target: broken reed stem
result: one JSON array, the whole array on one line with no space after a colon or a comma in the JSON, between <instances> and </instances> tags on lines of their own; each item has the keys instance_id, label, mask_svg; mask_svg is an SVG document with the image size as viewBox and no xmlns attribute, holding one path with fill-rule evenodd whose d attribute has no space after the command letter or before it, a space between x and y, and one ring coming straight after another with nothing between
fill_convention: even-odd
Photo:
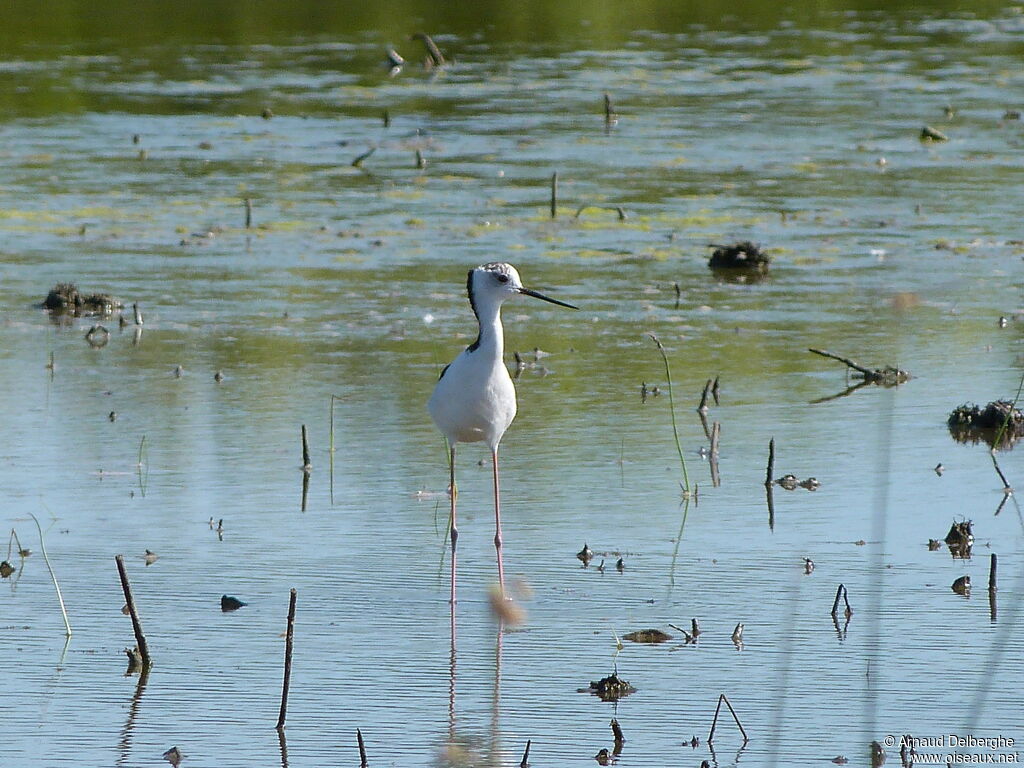
<instances>
[{"instance_id":1,"label":"broken reed stem","mask_svg":"<svg viewBox=\"0 0 1024 768\"><path fill-rule=\"evenodd\" d=\"M990 562L989 575L988 588L990 592L995 592L997 589L997 555L993 552L990 556Z\"/></svg>"},{"instance_id":2,"label":"broken reed stem","mask_svg":"<svg viewBox=\"0 0 1024 768\"><path fill-rule=\"evenodd\" d=\"M70 637L72 633L60 588L46 551L44 538L42 530L37 518L34 514L29 513L36 525L40 538L40 546L43 557L52 579L64 621L66 630L66 636Z\"/></svg>"},{"instance_id":3,"label":"broken reed stem","mask_svg":"<svg viewBox=\"0 0 1024 768\"><path fill-rule=\"evenodd\" d=\"M713 742L713 739L721 706L724 700L737 725L744 739L744 745L749 741L747 734L726 695L722 693L719 698L712 724L707 741L709 744Z\"/></svg>"},{"instance_id":4,"label":"broken reed stem","mask_svg":"<svg viewBox=\"0 0 1024 768\"><path fill-rule=\"evenodd\" d=\"M712 380L708 379L704 387L698 408L698 412L705 413L708 411L707 401L712 385Z\"/></svg>"},{"instance_id":5,"label":"broken reed stem","mask_svg":"<svg viewBox=\"0 0 1024 768\"><path fill-rule=\"evenodd\" d=\"M773 484L773 480L775 457L775 444L774 437L771 437L769 445L769 454L766 473L765 486L770 488Z\"/></svg>"},{"instance_id":6,"label":"broken reed stem","mask_svg":"<svg viewBox=\"0 0 1024 768\"><path fill-rule=\"evenodd\" d=\"M310 456L307 434L307 428L304 423L301 427L301 436L303 460L303 469L308 472L312 467Z\"/></svg>"},{"instance_id":7,"label":"broken reed stem","mask_svg":"<svg viewBox=\"0 0 1024 768\"><path fill-rule=\"evenodd\" d=\"M115 558L124 595L131 619L138 649L141 656L144 669L150 667L152 663L146 639L144 635L131 589L124 563L123 555L117 554Z\"/></svg>"},{"instance_id":8,"label":"broken reed stem","mask_svg":"<svg viewBox=\"0 0 1024 768\"><path fill-rule=\"evenodd\" d=\"M551 179L550 208L550 215L551 219L557 219L557 206L558 184L558 172L553 172Z\"/></svg>"},{"instance_id":9,"label":"broken reed stem","mask_svg":"<svg viewBox=\"0 0 1024 768\"><path fill-rule=\"evenodd\" d=\"M994 467L1000 479L1003 483L1003 489L1005 493L1012 489L1001 469L998 464L995 453L995 447L990 452Z\"/></svg>"},{"instance_id":10,"label":"broken reed stem","mask_svg":"<svg viewBox=\"0 0 1024 768\"><path fill-rule=\"evenodd\" d=\"M841 596L845 602L845 611L847 616L851 616L853 612L848 599L848 591L844 584L841 583L838 587L831 614L835 618Z\"/></svg>"},{"instance_id":11,"label":"broken reed stem","mask_svg":"<svg viewBox=\"0 0 1024 768\"><path fill-rule=\"evenodd\" d=\"M520 763L520 768L527 768L529 764L528 759L532 741L528 740L524 751L522 759Z\"/></svg>"},{"instance_id":12,"label":"broken reed stem","mask_svg":"<svg viewBox=\"0 0 1024 768\"><path fill-rule=\"evenodd\" d=\"M809 347L808 351L815 354L839 361L866 376L872 376L875 372L859 364L852 360L830 352L828 351Z\"/></svg>"},{"instance_id":13,"label":"broken reed stem","mask_svg":"<svg viewBox=\"0 0 1024 768\"><path fill-rule=\"evenodd\" d=\"M1000 427L995 436L991 452L994 458L996 447L999 445L1003 435L1008 427L1011 418L1024 389L1024 374L1022 374L1020 382L1012 403ZM1010 487L1002 473L998 472L1004 483L1004 488ZM997 471L999 471L998 464L996 466Z\"/></svg>"},{"instance_id":14,"label":"broken reed stem","mask_svg":"<svg viewBox=\"0 0 1024 768\"><path fill-rule=\"evenodd\" d=\"M660 340L653 334L648 334L657 347L663 360L666 376L669 398L671 419L676 448L681 463L683 476L683 491L688 494L690 490L684 455L681 446L678 431L674 404L673 389L669 364L666 352Z\"/></svg>"},{"instance_id":15,"label":"broken reed stem","mask_svg":"<svg viewBox=\"0 0 1024 768\"><path fill-rule=\"evenodd\" d=\"M605 120L608 125L614 120L614 111L609 93L604 93L604 100Z\"/></svg>"},{"instance_id":16,"label":"broken reed stem","mask_svg":"<svg viewBox=\"0 0 1024 768\"><path fill-rule=\"evenodd\" d=\"M141 439L139 448L137 466L142 466L143 464L144 453L146 440L146 436L144 434Z\"/></svg>"},{"instance_id":17,"label":"broken reed stem","mask_svg":"<svg viewBox=\"0 0 1024 768\"><path fill-rule=\"evenodd\" d=\"M365 746L361 730L357 728L357 740L360 757L360 768L368 768L368 762L367 760Z\"/></svg>"},{"instance_id":18,"label":"broken reed stem","mask_svg":"<svg viewBox=\"0 0 1024 768\"><path fill-rule=\"evenodd\" d=\"M377 147L371 147L370 149L357 157L351 162L351 167L360 167L363 162L375 153Z\"/></svg>"},{"instance_id":19,"label":"broken reed stem","mask_svg":"<svg viewBox=\"0 0 1024 768\"><path fill-rule=\"evenodd\" d=\"M286 717L287 701L290 682L292 658L294 622L297 592L293 587L290 591L290 597L287 621L286 639L285 660L283 683L280 711L276 727L279 731L283 730Z\"/></svg>"},{"instance_id":20,"label":"broken reed stem","mask_svg":"<svg viewBox=\"0 0 1024 768\"><path fill-rule=\"evenodd\" d=\"M245 216L245 229L250 229L252 225L252 202L250 197L244 198Z\"/></svg>"},{"instance_id":21,"label":"broken reed stem","mask_svg":"<svg viewBox=\"0 0 1024 768\"><path fill-rule=\"evenodd\" d=\"M717 457L719 452L720 431L721 431L720 423L716 421L712 426L710 444L710 452L712 457Z\"/></svg>"}]
</instances>

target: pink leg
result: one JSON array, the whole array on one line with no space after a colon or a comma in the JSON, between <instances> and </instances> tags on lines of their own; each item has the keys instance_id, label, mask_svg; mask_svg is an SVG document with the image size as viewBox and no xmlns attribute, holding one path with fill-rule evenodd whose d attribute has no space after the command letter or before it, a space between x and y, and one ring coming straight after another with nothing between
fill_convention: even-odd
<instances>
[{"instance_id":1,"label":"pink leg","mask_svg":"<svg viewBox=\"0 0 1024 768\"><path fill-rule=\"evenodd\" d=\"M451 500L450 519L451 563L451 581L450 602L454 609L456 601L456 575L457 557L456 550L458 535L456 524L456 508L457 490L455 478L456 443L452 443L450 447L450 496Z\"/></svg>"},{"instance_id":2,"label":"pink leg","mask_svg":"<svg viewBox=\"0 0 1024 768\"><path fill-rule=\"evenodd\" d=\"M496 530L494 541L497 557L497 562L499 581L502 597L506 596L505 594L502 553L502 541L500 507L499 477L497 447L493 447L492 452L493 471Z\"/></svg>"}]
</instances>

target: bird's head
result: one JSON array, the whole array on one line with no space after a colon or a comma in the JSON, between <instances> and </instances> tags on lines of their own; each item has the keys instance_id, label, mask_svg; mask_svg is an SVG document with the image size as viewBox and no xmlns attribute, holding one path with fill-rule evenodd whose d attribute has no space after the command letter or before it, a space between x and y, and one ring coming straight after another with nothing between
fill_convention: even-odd
<instances>
[{"instance_id":1,"label":"bird's head","mask_svg":"<svg viewBox=\"0 0 1024 768\"><path fill-rule=\"evenodd\" d=\"M475 313L480 302L492 302L500 304L507 299L520 294L530 296L561 306L577 309L575 306L549 297L524 286L518 272L512 265L502 262L495 262L482 265L468 272L467 287L470 300Z\"/></svg>"}]
</instances>

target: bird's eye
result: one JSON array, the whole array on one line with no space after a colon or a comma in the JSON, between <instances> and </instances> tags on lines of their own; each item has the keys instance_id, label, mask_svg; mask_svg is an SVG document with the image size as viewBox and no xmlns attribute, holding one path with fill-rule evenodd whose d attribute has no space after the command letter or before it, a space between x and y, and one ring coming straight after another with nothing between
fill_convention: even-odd
<instances>
[{"instance_id":1,"label":"bird's eye","mask_svg":"<svg viewBox=\"0 0 1024 768\"><path fill-rule=\"evenodd\" d=\"M496 276L497 280L501 283L507 283L509 280L509 276L505 274L497 274Z\"/></svg>"}]
</instances>

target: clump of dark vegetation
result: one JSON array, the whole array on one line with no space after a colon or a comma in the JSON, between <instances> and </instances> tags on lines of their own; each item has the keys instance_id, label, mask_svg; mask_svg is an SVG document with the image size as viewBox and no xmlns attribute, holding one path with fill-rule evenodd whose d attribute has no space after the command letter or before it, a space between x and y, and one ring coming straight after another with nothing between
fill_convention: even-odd
<instances>
[{"instance_id":1,"label":"clump of dark vegetation","mask_svg":"<svg viewBox=\"0 0 1024 768\"><path fill-rule=\"evenodd\" d=\"M770 256L757 245L749 241L742 241L728 246L712 244L708 246L715 249L707 265L714 270L736 270L759 273L763 273L768 270L770 262Z\"/></svg>"},{"instance_id":2,"label":"clump of dark vegetation","mask_svg":"<svg viewBox=\"0 0 1024 768\"><path fill-rule=\"evenodd\" d=\"M992 401L982 408L975 404L964 404L954 409L948 418L947 424L953 438L959 442L977 443L983 441L992 447L1010 447L1024 435L1024 414L1008 400Z\"/></svg>"},{"instance_id":3,"label":"clump of dark vegetation","mask_svg":"<svg viewBox=\"0 0 1024 768\"><path fill-rule=\"evenodd\" d=\"M109 316L117 309L122 309L124 304L111 295L103 293L89 294L82 294L74 283L58 283L48 294L42 303L43 308L55 314L70 314L77 317L88 316Z\"/></svg>"},{"instance_id":4,"label":"clump of dark vegetation","mask_svg":"<svg viewBox=\"0 0 1024 768\"><path fill-rule=\"evenodd\" d=\"M615 701L636 691L637 689L614 673L600 680L591 682L589 688L583 690L595 694L604 701Z\"/></svg>"}]
</instances>

